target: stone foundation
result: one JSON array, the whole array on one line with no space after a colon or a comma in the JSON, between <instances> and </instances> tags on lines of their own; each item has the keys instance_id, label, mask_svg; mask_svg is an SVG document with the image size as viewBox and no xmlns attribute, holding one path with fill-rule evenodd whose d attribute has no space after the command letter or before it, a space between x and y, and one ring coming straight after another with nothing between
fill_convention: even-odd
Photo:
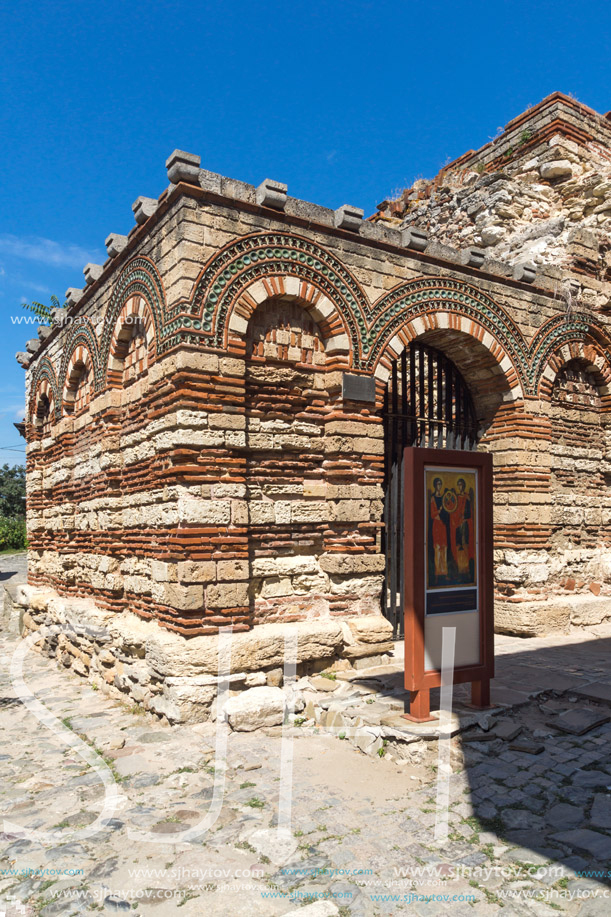
<instances>
[{"instance_id":1,"label":"stone foundation","mask_svg":"<svg viewBox=\"0 0 611 917\"><path fill-rule=\"evenodd\" d=\"M611 597L596 597L585 595L576 595L569 597L560 596L532 602L495 602L495 630L499 633L503 633L524 636L544 636L548 634L569 634L572 629L593 626L611 621Z\"/></svg>"},{"instance_id":2,"label":"stone foundation","mask_svg":"<svg viewBox=\"0 0 611 917\"><path fill-rule=\"evenodd\" d=\"M218 689L219 635L207 635L187 639L127 612L118 614L101 609L89 600L67 599L52 591L21 584L6 587L3 628L18 629L23 636L39 632L45 637L35 647L109 693L121 695L171 723L204 721L214 717ZM250 631L235 633L231 638L230 695L235 696L255 686L282 686L284 671L285 634L297 635L297 676L303 676L326 670L342 671L383 664L393 648L391 626L383 617L372 615L345 619L319 619L289 624L262 624Z\"/></svg>"}]
</instances>

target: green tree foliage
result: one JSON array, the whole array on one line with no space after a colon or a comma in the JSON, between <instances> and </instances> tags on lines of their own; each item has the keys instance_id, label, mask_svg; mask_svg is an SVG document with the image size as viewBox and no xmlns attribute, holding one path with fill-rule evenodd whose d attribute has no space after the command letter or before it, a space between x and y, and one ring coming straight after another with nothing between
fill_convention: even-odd
<instances>
[{"instance_id":1,"label":"green tree foliage","mask_svg":"<svg viewBox=\"0 0 611 917\"><path fill-rule=\"evenodd\" d=\"M23 517L8 518L0 517L0 551L8 550L16 551L25 550L27 547L26 523Z\"/></svg>"},{"instance_id":2,"label":"green tree foliage","mask_svg":"<svg viewBox=\"0 0 611 917\"><path fill-rule=\"evenodd\" d=\"M25 468L21 466L11 466L5 464L0 469L0 515L6 517L25 516L26 507L25 496Z\"/></svg>"},{"instance_id":3,"label":"green tree foliage","mask_svg":"<svg viewBox=\"0 0 611 917\"><path fill-rule=\"evenodd\" d=\"M26 526L25 517L25 468L21 466L10 466L6 464L0 468L0 550L24 550L27 546Z\"/></svg>"},{"instance_id":4,"label":"green tree foliage","mask_svg":"<svg viewBox=\"0 0 611 917\"><path fill-rule=\"evenodd\" d=\"M62 307L58 298L52 294L50 306L36 301L22 304L23 308L31 312L40 320L41 324L54 325L53 312L56 309L65 308L65 303Z\"/></svg>"}]
</instances>

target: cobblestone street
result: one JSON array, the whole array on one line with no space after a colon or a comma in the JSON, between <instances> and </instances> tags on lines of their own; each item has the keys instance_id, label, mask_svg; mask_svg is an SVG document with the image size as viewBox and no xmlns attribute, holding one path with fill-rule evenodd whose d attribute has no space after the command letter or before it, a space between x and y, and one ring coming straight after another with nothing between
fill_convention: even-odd
<instances>
[{"instance_id":1,"label":"cobblestone street","mask_svg":"<svg viewBox=\"0 0 611 917\"><path fill-rule=\"evenodd\" d=\"M5 632L1 634L2 810L0 905L8 914L71 915L132 910L133 914L306 915L482 914L511 913L601 915L609 912L609 880L603 877L611 859L611 728L609 707L579 694L584 674L600 671L600 681L591 693L604 694L608 641L585 634L548 640L499 640L501 667L526 650L534 671L546 673L554 688L544 692L540 676L531 701L453 739L448 839L435 842L437 742L417 766L366 756L339 737L293 726L284 733L295 740L282 746L281 728L229 734L223 804L215 808L224 773L214 724L169 727L133 706L120 703L32 651L25 657L24 683L57 719L57 728L42 723L18 699L8 671L19 640ZM293 751L291 834L286 834L286 794L280 794L281 765L289 748ZM107 827L90 828L102 811L105 792L102 770L116 786L115 810ZM0 562L3 579L23 578L23 558L3 557ZM201 823L210 811L209 827L188 843L181 835ZM567 693L556 680L564 669L571 686ZM578 736L588 717L601 723ZM561 719L579 708L579 723Z\"/></svg>"}]
</instances>

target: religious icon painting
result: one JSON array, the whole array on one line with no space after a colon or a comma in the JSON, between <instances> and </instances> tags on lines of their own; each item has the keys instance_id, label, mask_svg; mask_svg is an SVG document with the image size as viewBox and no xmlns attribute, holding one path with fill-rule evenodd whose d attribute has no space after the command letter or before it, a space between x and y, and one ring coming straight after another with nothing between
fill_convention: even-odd
<instances>
[{"instance_id":1,"label":"religious icon painting","mask_svg":"<svg viewBox=\"0 0 611 917\"><path fill-rule=\"evenodd\" d=\"M490 704L490 680L494 674L493 525L493 460L489 453L475 451L406 447L404 451L404 545L405 687L410 693L409 719L424 723L430 719L430 689L439 687L450 675L454 684L472 682L472 704L481 707Z\"/></svg>"},{"instance_id":2,"label":"religious icon painting","mask_svg":"<svg viewBox=\"0 0 611 917\"><path fill-rule=\"evenodd\" d=\"M478 563L478 524L477 469L425 466L426 543L425 550L426 614L477 611Z\"/></svg>"}]
</instances>

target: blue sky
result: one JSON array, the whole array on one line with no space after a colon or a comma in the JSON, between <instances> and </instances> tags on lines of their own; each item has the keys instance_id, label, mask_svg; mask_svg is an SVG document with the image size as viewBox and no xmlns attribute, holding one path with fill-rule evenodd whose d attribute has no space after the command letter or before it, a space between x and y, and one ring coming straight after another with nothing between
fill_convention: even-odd
<instances>
[{"instance_id":1,"label":"blue sky","mask_svg":"<svg viewBox=\"0 0 611 917\"><path fill-rule=\"evenodd\" d=\"M4 172L0 200L0 289L2 373L0 384L0 462L20 463L19 436L11 424L23 414L23 372L13 358L32 334L10 318L24 313L19 303L84 285L83 264L104 259L104 240L110 232L127 233L133 224L131 204L138 195L157 196L167 183L163 162L175 147L201 154L203 167L256 184L266 177L287 182L290 194L331 207L351 202L371 213L380 200L419 177L431 177L448 161L487 142L507 121L554 90L564 91L603 113L611 108L609 6L601 2L447 2L411 3L406 0L287 0L283 2L150 2L20 0L0 11L3 51L0 63L0 148Z\"/></svg>"}]
</instances>

